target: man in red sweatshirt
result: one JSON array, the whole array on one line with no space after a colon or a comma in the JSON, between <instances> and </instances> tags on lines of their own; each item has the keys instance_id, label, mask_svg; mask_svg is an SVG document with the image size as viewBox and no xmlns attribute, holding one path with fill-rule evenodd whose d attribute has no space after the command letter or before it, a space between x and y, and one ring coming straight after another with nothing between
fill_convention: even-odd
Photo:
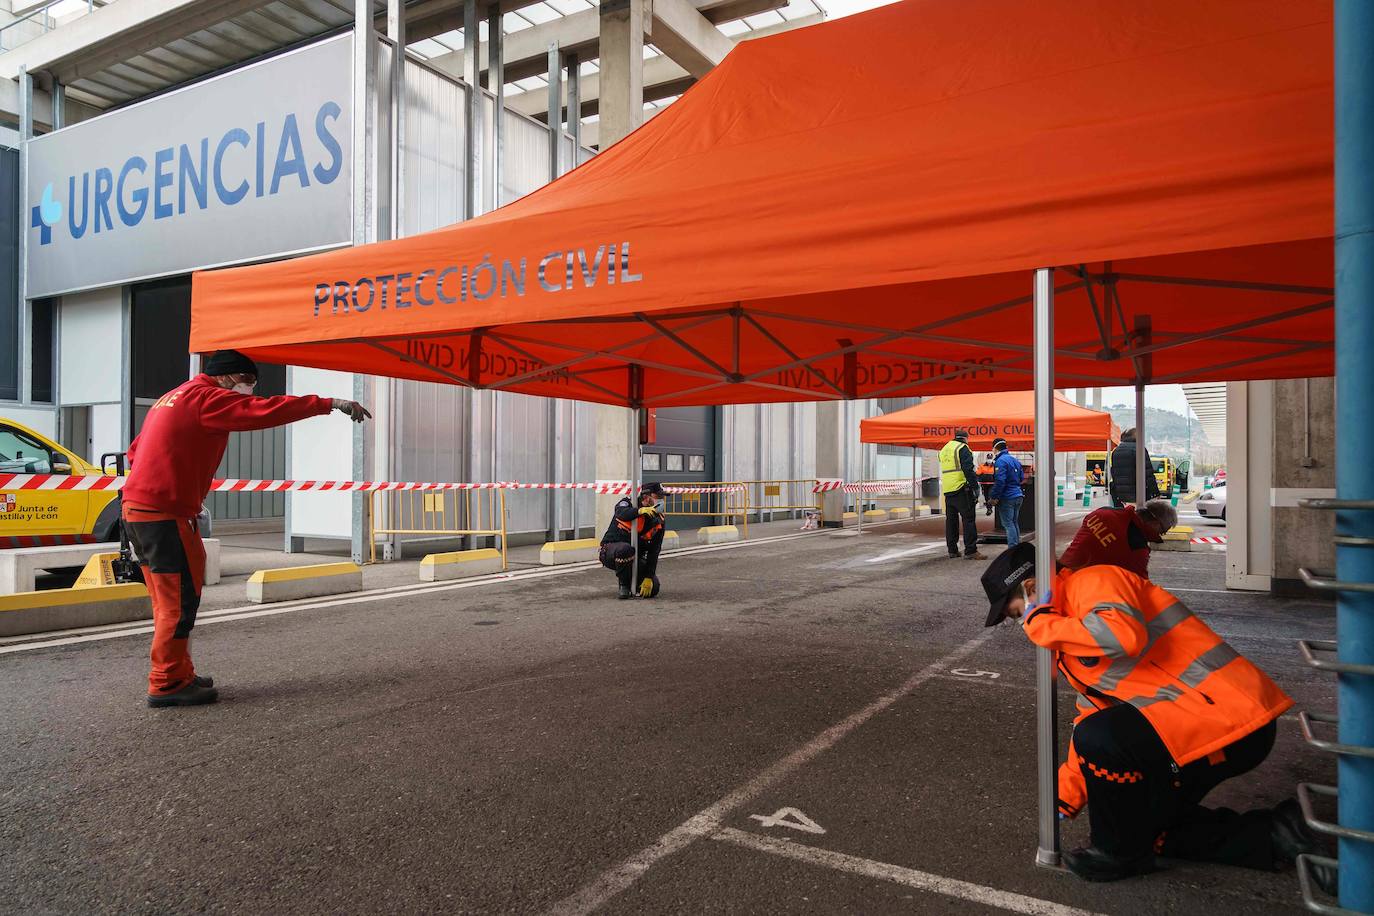
<instances>
[{"instance_id":1,"label":"man in red sweatshirt","mask_svg":"<svg viewBox=\"0 0 1374 916\"><path fill-rule=\"evenodd\" d=\"M1144 507L1098 508L1087 516L1059 561L1062 566L1073 569L1102 565L1118 566L1144 578L1149 578L1150 543L1160 543L1167 532L1177 525L1178 515L1169 500L1149 501Z\"/></svg>"},{"instance_id":2,"label":"man in red sweatshirt","mask_svg":"<svg viewBox=\"0 0 1374 916\"><path fill-rule=\"evenodd\" d=\"M130 471L122 491L122 513L125 528L140 563L153 606L154 628L147 704L151 707L186 706L214 702L218 695L211 678L196 676L189 652L189 639L199 605L204 576L205 550L195 521L232 432L265 429L339 410L358 423L372 415L358 402L312 396L252 397L258 374L254 361L233 350L216 352L205 361L202 373L160 398L149 411L142 430L129 448Z\"/></svg>"}]
</instances>

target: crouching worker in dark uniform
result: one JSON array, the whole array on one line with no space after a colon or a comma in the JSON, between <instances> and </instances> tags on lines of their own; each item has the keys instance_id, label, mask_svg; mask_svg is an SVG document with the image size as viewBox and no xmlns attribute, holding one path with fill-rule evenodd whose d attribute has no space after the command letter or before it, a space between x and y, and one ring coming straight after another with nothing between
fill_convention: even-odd
<instances>
[{"instance_id":1,"label":"crouching worker in dark uniform","mask_svg":"<svg viewBox=\"0 0 1374 916\"><path fill-rule=\"evenodd\" d=\"M634 589L644 598L655 598L660 592L660 582L655 573L664 537L664 517L657 507L658 499L666 494L660 483L648 483L641 488L637 507L631 498L627 497L616 503L613 517L602 539L600 550L600 562L616 573L619 585L618 597L625 600L633 596L631 578L634 574L635 548L632 544L632 526L637 527L638 567L639 581Z\"/></svg>"},{"instance_id":2,"label":"crouching worker in dark uniform","mask_svg":"<svg viewBox=\"0 0 1374 916\"><path fill-rule=\"evenodd\" d=\"M1059 770L1060 817L1074 817L1087 802L1092 844L1063 854L1067 869L1089 881L1112 881L1153 871L1156 856L1215 862L1268 870L1320 849L1320 843L1306 827L1296 801L1290 799L1271 809L1236 810L1203 808L1202 801L1217 785L1261 765L1274 745L1277 718L1294 703L1263 671L1237 652L1165 589L1119 567L1104 565L1061 571L1037 580L1034 545L1023 544L999 554L981 579L991 604L985 625L1017 619L1031 642L1054 652L1058 669L1079 693L1079 709L1066 761ZM1039 591L1049 591L1048 603L1036 604ZM1335 875L1317 875L1323 885Z\"/></svg>"},{"instance_id":3,"label":"crouching worker in dark uniform","mask_svg":"<svg viewBox=\"0 0 1374 916\"><path fill-rule=\"evenodd\" d=\"M258 367L248 358L233 350L216 352L203 363L203 373L163 396L150 409L141 431L127 452L132 466L122 491L122 521L140 563L152 606L154 626L147 703L154 708L212 703L219 697L212 678L197 674L190 655L190 635L196 619L204 580L205 550L195 521L232 432L267 429L337 410L358 423L372 416L357 402L314 396L254 397Z\"/></svg>"}]
</instances>

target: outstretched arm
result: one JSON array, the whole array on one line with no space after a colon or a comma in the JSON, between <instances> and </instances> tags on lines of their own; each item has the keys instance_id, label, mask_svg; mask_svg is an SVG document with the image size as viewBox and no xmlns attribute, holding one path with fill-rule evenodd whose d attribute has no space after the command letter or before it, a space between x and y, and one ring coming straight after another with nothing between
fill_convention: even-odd
<instances>
[{"instance_id":1,"label":"outstretched arm","mask_svg":"<svg viewBox=\"0 0 1374 916\"><path fill-rule=\"evenodd\" d=\"M340 410L358 423L372 416L363 406L354 402L311 395L259 397L241 394L225 389L216 389L207 396L201 410L201 422L208 428L224 431L246 431L267 429L312 417L326 415L332 410Z\"/></svg>"}]
</instances>

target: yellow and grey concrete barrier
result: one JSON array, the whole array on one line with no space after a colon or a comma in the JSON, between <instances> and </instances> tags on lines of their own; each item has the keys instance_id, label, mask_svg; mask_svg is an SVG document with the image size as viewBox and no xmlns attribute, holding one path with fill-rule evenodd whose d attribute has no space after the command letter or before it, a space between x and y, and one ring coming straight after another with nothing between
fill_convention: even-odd
<instances>
[{"instance_id":1,"label":"yellow and grey concrete barrier","mask_svg":"<svg viewBox=\"0 0 1374 916\"><path fill-rule=\"evenodd\" d=\"M563 565L598 560L600 543L596 538L586 538L545 543L540 552L540 561L542 565L549 566Z\"/></svg>"},{"instance_id":2,"label":"yellow and grey concrete barrier","mask_svg":"<svg viewBox=\"0 0 1374 916\"><path fill-rule=\"evenodd\" d=\"M865 511L863 515L865 521L869 523L887 521L889 518L889 511L882 509L871 509Z\"/></svg>"},{"instance_id":3,"label":"yellow and grey concrete barrier","mask_svg":"<svg viewBox=\"0 0 1374 916\"><path fill-rule=\"evenodd\" d=\"M0 596L0 636L13 636L149 619L153 615L146 587L140 583L125 584L75 589L57 589Z\"/></svg>"},{"instance_id":4,"label":"yellow and grey concrete barrier","mask_svg":"<svg viewBox=\"0 0 1374 916\"><path fill-rule=\"evenodd\" d=\"M362 586L361 568L352 562L341 562L255 571L247 583L247 598L254 603L266 603L336 594L360 590Z\"/></svg>"},{"instance_id":5,"label":"yellow and grey concrete barrier","mask_svg":"<svg viewBox=\"0 0 1374 916\"><path fill-rule=\"evenodd\" d=\"M738 527L734 525L719 525L717 526L706 526L698 529L697 540L699 544L720 544L738 541L741 537Z\"/></svg>"},{"instance_id":6,"label":"yellow and grey concrete barrier","mask_svg":"<svg viewBox=\"0 0 1374 916\"><path fill-rule=\"evenodd\" d=\"M491 574L501 572L504 567L501 552L493 548L480 549L440 553L427 555L421 560L419 568L419 577L421 581L431 582Z\"/></svg>"},{"instance_id":7,"label":"yellow and grey concrete barrier","mask_svg":"<svg viewBox=\"0 0 1374 916\"><path fill-rule=\"evenodd\" d=\"M1189 526L1177 526L1164 534L1162 542L1151 544L1152 548L1171 551L1192 551L1192 546L1191 540L1194 534L1194 529Z\"/></svg>"}]
</instances>

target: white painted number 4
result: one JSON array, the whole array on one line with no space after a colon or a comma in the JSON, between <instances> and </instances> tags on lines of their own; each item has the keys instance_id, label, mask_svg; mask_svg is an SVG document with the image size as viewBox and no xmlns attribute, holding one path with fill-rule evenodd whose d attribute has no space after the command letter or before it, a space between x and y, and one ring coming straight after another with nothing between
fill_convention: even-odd
<instances>
[{"instance_id":1,"label":"white painted number 4","mask_svg":"<svg viewBox=\"0 0 1374 916\"><path fill-rule=\"evenodd\" d=\"M813 834L824 834L826 830L797 808L785 807L778 810L772 815L764 815L754 814L749 816L759 822L764 827L785 827Z\"/></svg>"}]
</instances>

